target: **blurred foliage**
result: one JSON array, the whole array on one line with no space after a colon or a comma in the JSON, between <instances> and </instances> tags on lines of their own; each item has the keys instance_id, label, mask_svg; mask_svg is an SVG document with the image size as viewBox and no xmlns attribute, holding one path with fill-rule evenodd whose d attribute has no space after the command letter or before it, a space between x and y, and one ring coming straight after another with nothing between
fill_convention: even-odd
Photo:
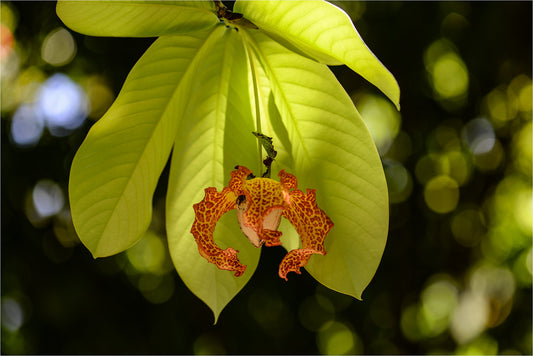
<instances>
[{"instance_id":1,"label":"blurred foliage","mask_svg":"<svg viewBox=\"0 0 533 356\"><path fill-rule=\"evenodd\" d=\"M154 219L145 239L130 250L117 256L94 260L77 239L70 218L67 195L68 170L74 154L92 124L103 114L118 92L130 68L154 39L97 38L80 35L64 28L55 14L55 2L1 2L2 248L1 344L3 353L134 353L237 354L241 353L368 354L532 354L532 187L532 159L531 2L338 2L349 13L364 39L397 79L402 89L401 113L344 66L332 68L360 110L378 145L389 185L391 217L389 239L380 267L360 302L320 286L306 273L287 282L274 277L283 249L263 249L262 262L249 284L232 300L214 327L209 309L186 289L173 269L167 249L164 227L164 196L168 172L163 175L154 199Z\"/></svg>"}]
</instances>

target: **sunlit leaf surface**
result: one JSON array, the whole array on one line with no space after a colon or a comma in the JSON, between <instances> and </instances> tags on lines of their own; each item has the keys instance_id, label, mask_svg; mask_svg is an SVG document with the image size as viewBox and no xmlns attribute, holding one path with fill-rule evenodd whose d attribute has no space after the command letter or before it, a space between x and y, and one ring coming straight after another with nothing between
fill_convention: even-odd
<instances>
[{"instance_id":1,"label":"sunlit leaf surface","mask_svg":"<svg viewBox=\"0 0 533 356\"><path fill-rule=\"evenodd\" d=\"M380 89L398 108L400 91L397 83L393 76L374 55L362 40L347 14L336 6L324 1L238 1L235 5L235 11L240 12L267 34L290 49L308 56L328 65L345 64Z\"/></svg>"},{"instance_id":2,"label":"sunlit leaf surface","mask_svg":"<svg viewBox=\"0 0 533 356\"><path fill-rule=\"evenodd\" d=\"M152 37L175 33L185 33L205 29L216 24L218 20L214 12L214 3L205 1L117 1L59 1L57 5L57 13L66 26L78 32L93 36L132 37Z\"/></svg>"},{"instance_id":3,"label":"sunlit leaf surface","mask_svg":"<svg viewBox=\"0 0 533 356\"><path fill-rule=\"evenodd\" d=\"M248 281L252 275L258 262L260 251L251 244L241 232L234 212L229 213L220 220L215 231L215 241L221 248L232 247L239 251L238 256L247 267L243 276L236 278L231 272L220 270L200 255L195 241L190 231L194 217L193 205L203 199L205 187L215 187L220 190L227 185L229 175L226 168L239 164L254 164L256 156L247 154L256 150L256 144L251 131L245 132L239 138L239 132L247 127L252 129L247 83L247 64L242 41L235 30L219 26L207 35L206 39L193 63L188 84L191 97L183 106L181 114L185 119L180 124L172 157L170 177L167 199L167 230L170 250L176 269L187 286L212 309L216 320L224 307ZM225 126L233 127L235 131L227 136Z\"/></svg>"},{"instance_id":4,"label":"sunlit leaf surface","mask_svg":"<svg viewBox=\"0 0 533 356\"><path fill-rule=\"evenodd\" d=\"M186 101L188 90L184 85L190 82L184 80L189 66L203 42L204 33L194 33L194 35L161 37L147 51L131 71L118 97L110 109L92 128L75 156L71 169L69 189L72 214L77 233L95 257L108 256L123 251L137 241L150 223L152 208L152 197L161 172L169 156L179 124L183 117L179 109L181 102Z\"/></svg>"},{"instance_id":5,"label":"sunlit leaf surface","mask_svg":"<svg viewBox=\"0 0 533 356\"><path fill-rule=\"evenodd\" d=\"M293 53L261 33L253 32L247 38L269 79L275 103L279 109L282 124L276 124L275 131L267 134L287 135L290 141L291 159L284 161L287 170L298 177L300 189L307 188L317 189L317 202L336 224L326 239L326 257L313 256L307 268L314 277L329 288L360 298L362 292L373 276L381 258L388 230L388 199L385 179L379 156L368 131L347 94L326 66ZM286 237L290 242L295 239Z\"/></svg>"}]
</instances>

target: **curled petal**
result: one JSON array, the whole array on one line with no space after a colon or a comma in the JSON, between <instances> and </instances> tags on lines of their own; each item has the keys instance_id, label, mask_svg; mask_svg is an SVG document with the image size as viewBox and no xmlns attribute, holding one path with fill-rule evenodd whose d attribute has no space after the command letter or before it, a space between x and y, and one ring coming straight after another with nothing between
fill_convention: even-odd
<instances>
[{"instance_id":1,"label":"curled petal","mask_svg":"<svg viewBox=\"0 0 533 356\"><path fill-rule=\"evenodd\" d=\"M301 275L300 268L306 265L309 259L312 254L320 254L324 255L326 251L317 251L313 249L309 248L303 248L301 249L295 249L290 251L283 259L280 265L279 270L279 276L284 279L288 280L286 276L289 272L295 272Z\"/></svg>"},{"instance_id":2,"label":"curled petal","mask_svg":"<svg viewBox=\"0 0 533 356\"><path fill-rule=\"evenodd\" d=\"M289 173L285 172L285 170L281 170L278 175L280 178L280 184L288 191L292 189L296 189L297 187L297 178L293 175Z\"/></svg>"},{"instance_id":3,"label":"curled petal","mask_svg":"<svg viewBox=\"0 0 533 356\"><path fill-rule=\"evenodd\" d=\"M236 169L231 172L231 177L228 185L230 190L234 192L238 196L243 194L242 188L244 184L249 177L253 177L253 174L251 170L243 166L237 166Z\"/></svg>"},{"instance_id":4,"label":"curled petal","mask_svg":"<svg viewBox=\"0 0 533 356\"><path fill-rule=\"evenodd\" d=\"M324 242L325 237L334 225L330 218L317 206L316 201L315 190L309 188L305 194L297 189L289 191L290 202L289 207L283 211L283 216L288 219L295 228L299 235L302 242L302 249L293 250L285 257L280 266L279 273L281 277L286 279L286 273L293 271L299 273L299 268L306 265L311 254L315 253L325 255Z\"/></svg>"},{"instance_id":5,"label":"curled petal","mask_svg":"<svg viewBox=\"0 0 533 356\"><path fill-rule=\"evenodd\" d=\"M214 187L205 189L205 197L201 202L193 205L195 213L195 220L192 226L191 231L197 243L200 254L210 262L215 264L220 269L234 271L236 277L244 273L246 266L241 264L237 256L237 251L232 248L228 248L224 250L217 246L213 239L213 235L216 224L222 215L228 211L235 208L236 202L236 196L230 189L226 187L219 193Z\"/></svg>"},{"instance_id":6,"label":"curled petal","mask_svg":"<svg viewBox=\"0 0 533 356\"><path fill-rule=\"evenodd\" d=\"M212 256L207 256L201 253L208 261L215 264L219 269L224 270L235 271L234 277L240 277L245 271L247 265L242 265L238 259L237 254L239 251L230 247L222 250L217 254Z\"/></svg>"}]
</instances>

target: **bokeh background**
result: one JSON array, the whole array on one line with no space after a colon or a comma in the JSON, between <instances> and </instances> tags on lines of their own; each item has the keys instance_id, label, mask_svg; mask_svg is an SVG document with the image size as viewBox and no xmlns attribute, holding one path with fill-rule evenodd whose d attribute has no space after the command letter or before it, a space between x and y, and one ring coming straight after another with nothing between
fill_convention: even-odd
<instances>
[{"instance_id":1,"label":"bokeh background","mask_svg":"<svg viewBox=\"0 0 533 356\"><path fill-rule=\"evenodd\" d=\"M382 158L390 193L390 232L381 265L361 301L326 289L305 272L285 282L277 277L278 264L285 252L280 248L263 249L259 267L251 281L224 310L215 326L210 310L185 287L172 266L167 249L164 227L164 201L167 172L163 174L154 199L154 220L145 238L131 249L116 256L94 260L79 241L72 226L68 203L68 172L73 156L93 123L101 117L117 95L129 70L154 39L100 38L85 36L66 29L55 14L55 2L1 2L1 215L1 350L3 354L161 354L400 354L532 354L532 2L340 2L371 49L397 78L402 91L400 113L383 95L346 67L332 68L362 114L373 135Z\"/></svg>"}]
</instances>

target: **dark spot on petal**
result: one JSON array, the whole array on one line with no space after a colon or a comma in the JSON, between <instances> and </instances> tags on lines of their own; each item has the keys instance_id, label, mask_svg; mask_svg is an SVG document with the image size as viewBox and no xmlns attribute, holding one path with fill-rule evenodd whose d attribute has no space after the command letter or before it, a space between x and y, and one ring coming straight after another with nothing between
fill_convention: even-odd
<instances>
[{"instance_id":1,"label":"dark spot on petal","mask_svg":"<svg viewBox=\"0 0 533 356\"><path fill-rule=\"evenodd\" d=\"M246 201L246 196L244 195L239 195L237 199L236 200L236 205L239 206Z\"/></svg>"}]
</instances>

